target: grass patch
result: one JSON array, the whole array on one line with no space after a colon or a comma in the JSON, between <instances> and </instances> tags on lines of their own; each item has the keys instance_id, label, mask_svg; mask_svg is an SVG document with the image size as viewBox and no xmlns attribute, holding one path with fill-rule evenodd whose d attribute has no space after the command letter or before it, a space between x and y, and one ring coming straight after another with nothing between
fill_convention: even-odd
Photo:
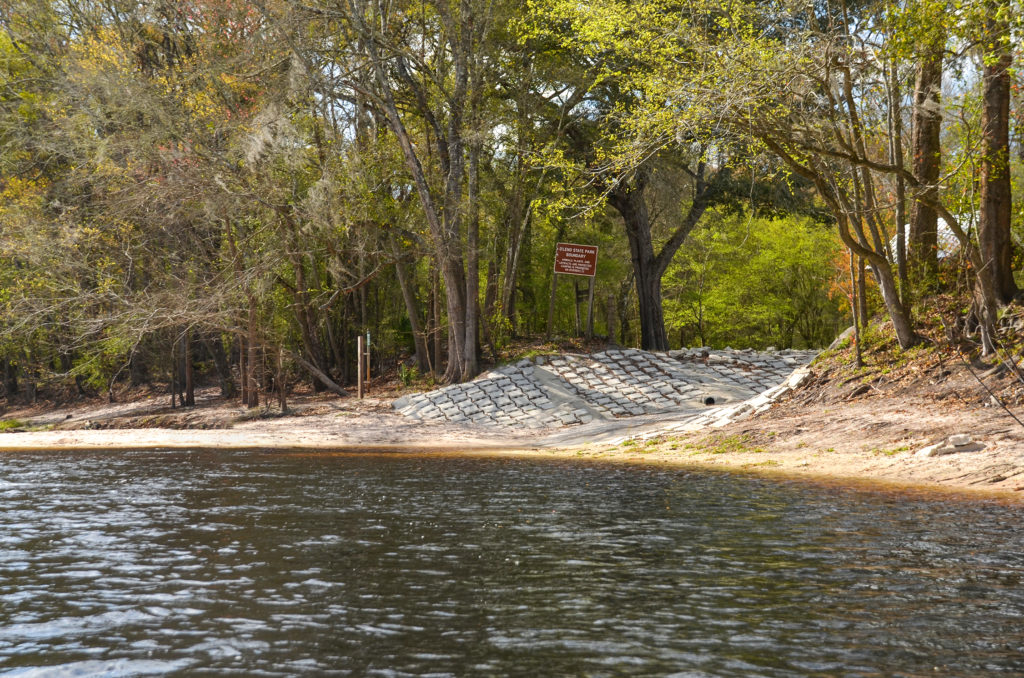
<instances>
[{"instance_id":1,"label":"grass patch","mask_svg":"<svg viewBox=\"0 0 1024 678\"><path fill-rule=\"evenodd\" d=\"M20 420L16 419L7 419L5 420L0 420L0 431L9 431L15 429L19 429L24 428L28 425L26 423Z\"/></svg>"},{"instance_id":2,"label":"grass patch","mask_svg":"<svg viewBox=\"0 0 1024 678\"><path fill-rule=\"evenodd\" d=\"M908 451L911 449L909 445L905 445L893 448L873 448L870 453L878 456L894 456L898 453Z\"/></svg>"},{"instance_id":3,"label":"grass patch","mask_svg":"<svg viewBox=\"0 0 1024 678\"><path fill-rule=\"evenodd\" d=\"M724 454L750 452L751 453L762 453L766 451L762 448L754 446L752 439L747 433L738 435L710 437L703 441L701 451L712 454Z\"/></svg>"}]
</instances>

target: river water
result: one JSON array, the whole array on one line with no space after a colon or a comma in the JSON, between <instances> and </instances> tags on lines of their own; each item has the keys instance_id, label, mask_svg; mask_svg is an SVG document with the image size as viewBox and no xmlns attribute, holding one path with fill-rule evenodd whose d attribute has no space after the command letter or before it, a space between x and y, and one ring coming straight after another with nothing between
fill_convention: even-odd
<instances>
[{"instance_id":1,"label":"river water","mask_svg":"<svg viewBox=\"0 0 1024 678\"><path fill-rule=\"evenodd\" d=\"M1024 508L974 501L914 497L723 474L596 464L406 455L265 453L257 452L17 453L0 455L0 674L15 676L518 676L1024 676Z\"/></svg>"}]
</instances>

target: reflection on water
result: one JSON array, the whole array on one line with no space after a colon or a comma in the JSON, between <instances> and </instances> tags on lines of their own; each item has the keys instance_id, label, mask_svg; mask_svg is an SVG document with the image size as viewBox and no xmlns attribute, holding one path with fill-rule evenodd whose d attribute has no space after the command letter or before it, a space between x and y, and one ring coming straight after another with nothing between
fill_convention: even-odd
<instances>
[{"instance_id":1,"label":"reflection on water","mask_svg":"<svg viewBox=\"0 0 1024 678\"><path fill-rule=\"evenodd\" d=\"M1020 675L1024 672L1024 537L1020 532L1023 509L979 502L942 502L722 475L611 466L428 457L166 452L56 455L27 453L0 455L0 671L12 676L259 675L416 675L943 676Z\"/></svg>"}]
</instances>

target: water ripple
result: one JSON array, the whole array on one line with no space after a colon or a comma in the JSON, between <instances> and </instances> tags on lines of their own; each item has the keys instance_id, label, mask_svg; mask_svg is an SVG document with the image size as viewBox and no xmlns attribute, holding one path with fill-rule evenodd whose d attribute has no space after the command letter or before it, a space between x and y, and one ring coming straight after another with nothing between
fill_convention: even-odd
<instances>
[{"instance_id":1,"label":"water ripple","mask_svg":"<svg viewBox=\"0 0 1024 678\"><path fill-rule=\"evenodd\" d=\"M236 675L241 676L577 675L780 676L888 675L1003 676L1024 674L1024 538L1019 531L1023 510L984 502L943 502L714 474L594 465L398 456L318 456L259 453L168 452L164 453L7 454L0 457L0 671L6 676Z\"/></svg>"}]
</instances>

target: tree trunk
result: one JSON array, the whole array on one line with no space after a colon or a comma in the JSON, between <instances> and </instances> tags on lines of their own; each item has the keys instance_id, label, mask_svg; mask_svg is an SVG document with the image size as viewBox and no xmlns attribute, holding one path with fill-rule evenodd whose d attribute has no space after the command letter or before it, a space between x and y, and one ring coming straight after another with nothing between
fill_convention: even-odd
<instances>
[{"instance_id":1,"label":"tree trunk","mask_svg":"<svg viewBox=\"0 0 1024 678\"><path fill-rule=\"evenodd\" d=\"M521 267L522 255L532 213L532 197L529 203L524 206L525 197L521 193L522 188L520 187L511 204L505 218L505 226L509 231L508 247L505 256L505 275L502 288L502 310L514 335L518 329L516 324L517 314L517 303L516 294L518 282L518 272Z\"/></svg>"},{"instance_id":2,"label":"tree trunk","mask_svg":"<svg viewBox=\"0 0 1024 678\"><path fill-rule=\"evenodd\" d=\"M608 194L608 201L619 213L624 222L630 253L639 308L639 318L641 334L641 348L645 350L668 350L668 341L663 322L661 295L661 281L656 268L649 215L644 197L645 181L639 177L631 187L621 183Z\"/></svg>"},{"instance_id":3,"label":"tree trunk","mask_svg":"<svg viewBox=\"0 0 1024 678\"><path fill-rule=\"evenodd\" d=\"M985 269L977 273L988 276L997 301L1002 304L1011 302L1018 291L1012 273L1012 242L1010 232L1012 205L1011 182L1009 162L1009 120L1012 54L1008 45L1010 28L1004 20L995 18L998 10L1009 10L1003 2L991 2L991 10L986 27L983 79L982 138L982 155L980 189L981 203L978 238Z\"/></svg>"},{"instance_id":4,"label":"tree trunk","mask_svg":"<svg viewBox=\"0 0 1024 678\"><path fill-rule=\"evenodd\" d=\"M870 317L867 300L866 266L864 257L857 257L857 313L862 327L868 327Z\"/></svg>"},{"instance_id":5,"label":"tree trunk","mask_svg":"<svg viewBox=\"0 0 1024 678\"><path fill-rule=\"evenodd\" d=\"M19 388L17 376L17 367L9 360L2 361L4 373L3 378L5 396L10 400L18 394Z\"/></svg>"},{"instance_id":6,"label":"tree trunk","mask_svg":"<svg viewBox=\"0 0 1024 678\"><path fill-rule=\"evenodd\" d=\"M246 366L247 370L246 381L248 386L247 391L246 406L250 409L257 408L259 404L259 391L257 373L257 363L259 355L257 343L257 317L255 300L251 295L249 299L248 321L247 351Z\"/></svg>"},{"instance_id":7,"label":"tree trunk","mask_svg":"<svg viewBox=\"0 0 1024 678\"><path fill-rule=\"evenodd\" d=\"M276 357L275 379L278 392L279 407L282 414L287 413L287 392L286 379L284 370L283 351L283 347L278 347Z\"/></svg>"},{"instance_id":8,"label":"tree trunk","mask_svg":"<svg viewBox=\"0 0 1024 678\"><path fill-rule=\"evenodd\" d=\"M466 310L464 348L462 379L467 380L479 375L478 345L479 315L479 227L480 218L479 191L479 162L481 149L477 134L469 144L468 175L468 203L466 281Z\"/></svg>"},{"instance_id":9,"label":"tree trunk","mask_svg":"<svg viewBox=\"0 0 1024 678\"><path fill-rule=\"evenodd\" d=\"M435 264L431 269L430 324L430 336L432 361L431 370L435 377L439 376L441 372L443 345L441 334L440 292L440 275Z\"/></svg>"},{"instance_id":10,"label":"tree trunk","mask_svg":"<svg viewBox=\"0 0 1024 678\"><path fill-rule=\"evenodd\" d=\"M936 290L938 264L937 213L931 205L937 201L941 166L941 131L942 113L940 104L942 72L942 45L922 58L916 74L912 120L912 172L923 185L911 208L909 238L909 267L915 283L926 293Z\"/></svg>"},{"instance_id":11,"label":"tree trunk","mask_svg":"<svg viewBox=\"0 0 1024 678\"><path fill-rule=\"evenodd\" d=\"M221 397L226 398L230 398L234 396L234 386L230 368L228 356L226 354L223 341L220 335L216 334L210 339L204 333L201 337L201 341L213 360L216 371L217 371Z\"/></svg>"},{"instance_id":12,"label":"tree trunk","mask_svg":"<svg viewBox=\"0 0 1024 678\"><path fill-rule=\"evenodd\" d=\"M621 346L629 346L632 332L630 322L631 280L625 279L620 286L619 305L619 342Z\"/></svg>"},{"instance_id":13,"label":"tree trunk","mask_svg":"<svg viewBox=\"0 0 1024 678\"><path fill-rule=\"evenodd\" d=\"M466 278L461 255L453 256L449 253L442 268L442 275L445 281L447 319L448 323L447 342L447 365L442 379L449 383L457 383L464 380L463 372L467 349L465 343L468 308L466 297ZM450 288L454 285L455 289Z\"/></svg>"},{"instance_id":14,"label":"tree trunk","mask_svg":"<svg viewBox=\"0 0 1024 678\"><path fill-rule=\"evenodd\" d=\"M420 322L419 305L404 261L398 259L395 263L397 277L410 323L410 327L414 342L415 355L417 366L421 374L425 374L428 370L429 363L425 338Z\"/></svg>"},{"instance_id":15,"label":"tree trunk","mask_svg":"<svg viewBox=\"0 0 1024 678\"><path fill-rule=\"evenodd\" d=\"M493 326L498 293L501 254L504 250L507 237L506 229L498 229L495 239L491 241L493 245L488 262L485 286L483 307L481 313L481 329L485 341L490 348L494 360L497 361L497 353L495 343L495 330Z\"/></svg>"},{"instance_id":16,"label":"tree trunk","mask_svg":"<svg viewBox=\"0 0 1024 678\"><path fill-rule=\"evenodd\" d=\"M332 392L340 396L349 396L348 392L330 378L330 376L319 370L316 366L304 359L301 355L293 354L294 359L301 365L312 373L314 377L322 381L325 387Z\"/></svg>"},{"instance_id":17,"label":"tree trunk","mask_svg":"<svg viewBox=\"0 0 1024 678\"><path fill-rule=\"evenodd\" d=\"M139 354L139 345L136 345L133 349L132 353L129 359L129 382L132 387L137 387L149 382L148 366Z\"/></svg>"},{"instance_id":18,"label":"tree trunk","mask_svg":"<svg viewBox=\"0 0 1024 678\"><path fill-rule=\"evenodd\" d=\"M663 318L660 276L647 273L642 279L638 277L637 292L638 296L639 318L641 329L641 349L652 351L667 351L669 346Z\"/></svg>"},{"instance_id":19,"label":"tree trunk","mask_svg":"<svg viewBox=\"0 0 1024 678\"><path fill-rule=\"evenodd\" d=\"M438 209L419 156L394 98L391 79L385 69L385 60L379 52L375 32L358 12L353 17L366 37L363 44L380 92L380 102L389 126L394 134L420 200L424 216L434 241L441 274L444 278L448 316L448 362L444 377L445 382L463 381L467 348L465 344L467 314L465 269L460 239L464 159L463 118L469 75L466 58L467 27L462 25L458 36L449 36L454 63L452 92L448 105L448 123L442 140L445 146L441 163L445 178L442 209ZM427 101L418 104L421 113L435 119ZM446 22L454 23L454 17L445 17ZM462 17L467 22L471 17Z\"/></svg>"},{"instance_id":20,"label":"tree trunk","mask_svg":"<svg viewBox=\"0 0 1024 678\"><path fill-rule=\"evenodd\" d=\"M340 367L341 376L340 383L347 386L349 382L351 362L350 358L351 348L350 328L351 324L350 319L350 295L345 295L341 301L340 311L341 311L339 332L341 338L339 343L340 357L341 362Z\"/></svg>"},{"instance_id":21,"label":"tree trunk","mask_svg":"<svg viewBox=\"0 0 1024 678\"><path fill-rule=\"evenodd\" d=\"M880 291L888 309L897 308L901 310L897 312L890 311L890 317L892 321L899 345L904 348L911 346L919 342L919 338L913 328L909 315L903 311L902 303L899 298L898 290L890 267L876 265L872 262L871 270L879 284Z\"/></svg>"},{"instance_id":22,"label":"tree trunk","mask_svg":"<svg viewBox=\"0 0 1024 678\"><path fill-rule=\"evenodd\" d=\"M305 267L301 257L296 254L291 258L295 279L295 287L293 291L294 305L294 311L300 331L300 335L304 350L309 361L322 371L327 372L326 357L315 327L315 314L311 309L309 301L308 287L305 276ZM312 378L314 390L318 392L322 391L323 387L318 379ZM360 291L365 291L365 286Z\"/></svg>"},{"instance_id":23,"label":"tree trunk","mask_svg":"<svg viewBox=\"0 0 1024 678\"><path fill-rule=\"evenodd\" d=\"M246 356L246 349L244 336L240 331L237 338L238 354L239 386L239 395L243 405L247 403L249 398L249 391L248 374Z\"/></svg>"},{"instance_id":24,"label":"tree trunk","mask_svg":"<svg viewBox=\"0 0 1024 678\"><path fill-rule=\"evenodd\" d=\"M25 382L26 386L25 390L27 402L30 404L35 404L38 396L38 385L36 379L36 374L34 370L25 370Z\"/></svg>"},{"instance_id":25,"label":"tree trunk","mask_svg":"<svg viewBox=\"0 0 1024 678\"><path fill-rule=\"evenodd\" d=\"M178 374L177 351L178 342L176 338L171 340L170 370L170 382L171 408L174 409L177 407L178 383Z\"/></svg>"},{"instance_id":26,"label":"tree trunk","mask_svg":"<svg viewBox=\"0 0 1024 678\"><path fill-rule=\"evenodd\" d=\"M690 233L697 225L710 204L711 186L705 181L706 163L699 159L695 170L686 169L694 181L693 199L688 210L659 252L655 255L651 231L652 226L645 198L649 170L640 167L630 182L620 181L608 194L607 200L623 219L630 248L639 307L641 330L641 347L647 350L667 351L670 347L664 324L661 291L661 280L674 256Z\"/></svg>"},{"instance_id":27,"label":"tree trunk","mask_svg":"<svg viewBox=\"0 0 1024 678\"><path fill-rule=\"evenodd\" d=\"M849 256L851 292L850 297L851 314L853 318L853 326L854 332L853 336L855 359L855 367L859 368L863 367L861 339L861 324L858 313L858 288L856 283L856 279L854 261L854 255L852 250L848 250Z\"/></svg>"},{"instance_id":28,"label":"tree trunk","mask_svg":"<svg viewBox=\"0 0 1024 678\"><path fill-rule=\"evenodd\" d=\"M606 330L607 340L614 343L616 334L615 332L616 308L615 295L612 293L608 293L605 310L606 320Z\"/></svg>"},{"instance_id":29,"label":"tree trunk","mask_svg":"<svg viewBox=\"0 0 1024 678\"><path fill-rule=\"evenodd\" d=\"M905 349L920 343L920 338L915 332L909 311L901 302L889 262L885 256L874 250L870 249L862 242L855 240L850 230L849 212L838 211L837 195L824 193L832 203L839 221L839 232L842 242L869 265L879 285L885 307L892 321L898 342L901 348ZM863 227L858 225L858 236L863 242L864 238ZM862 312L867 315L866 303L862 300L858 303L864 305ZM862 281L858 281L858 286L863 290ZM864 296L863 291L860 296Z\"/></svg>"},{"instance_id":30,"label":"tree trunk","mask_svg":"<svg viewBox=\"0 0 1024 678\"><path fill-rule=\"evenodd\" d=\"M189 406L195 406L195 395L194 372L192 349L192 334L191 330L187 330L182 338L182 355L184 370L184 387L185 391L184 400L184 405Z\"/></svg>"},{"instance_id":31,"label":"tree trunk","mask_svg":"<svg viewBox=\"0 0 1024 678\"><path fill-rule=\"evenodd\" d=\"M902 304L907 305L910 299L909 278L907 262L906 188L903 173L904 166L903 143L902 89L900 83L898 60L891 61L889 109L891 163L899 169L896 179L896 231L897 239L896 258Z\"/></svg>"}]
</instances>

